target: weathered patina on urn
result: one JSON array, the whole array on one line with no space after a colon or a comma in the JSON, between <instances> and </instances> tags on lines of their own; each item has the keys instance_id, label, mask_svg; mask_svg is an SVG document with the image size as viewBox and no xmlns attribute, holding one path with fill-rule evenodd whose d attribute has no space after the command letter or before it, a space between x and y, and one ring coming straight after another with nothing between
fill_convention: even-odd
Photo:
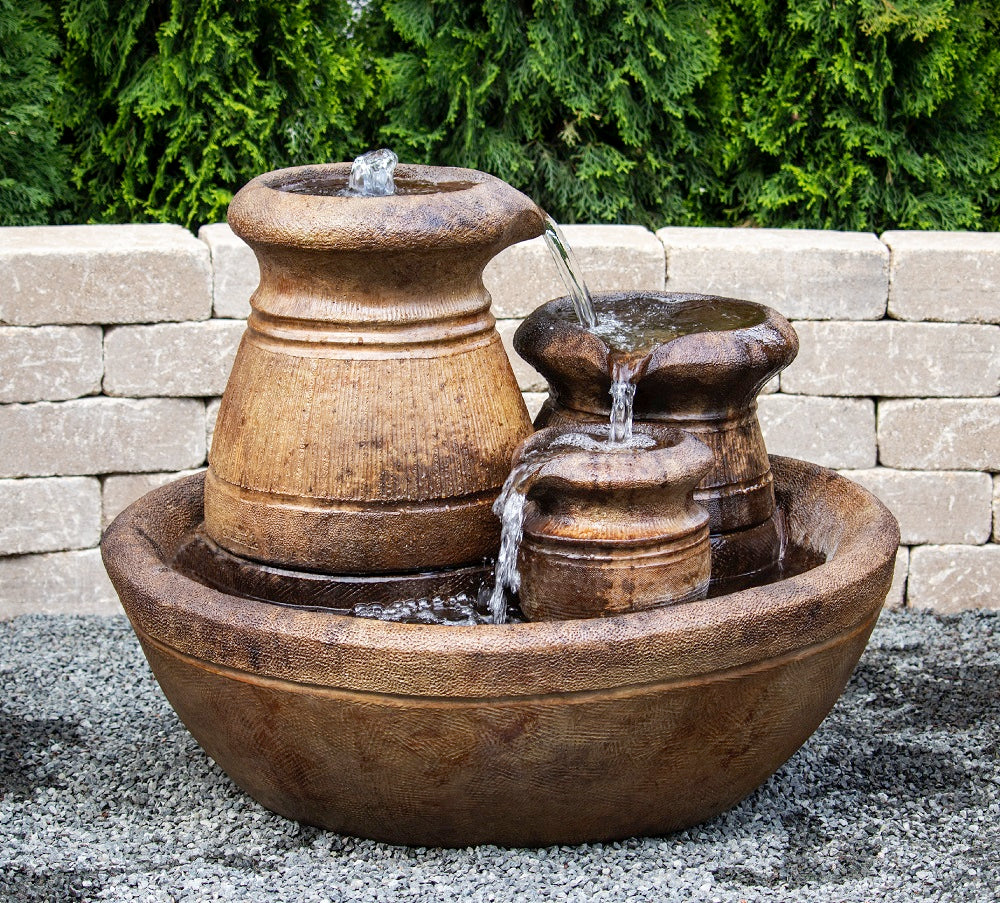
<instances>
[{"instance_id":1,"label":"weathered patina on urn","mask_svg":"<svg viewBox=\"0 0 1000 903\"><path fill-rule=\"evenodd\" d=\"M707 512L692 499L695 486L712 465L712 451L692 436L679 430L660 430L655 438L637 433L628 440L608 445L608 427L588 424L541 429L526 440L515 455L515 464L528 461L532 470L525 487L527 499L518 565L520 607L530 620L600 617L702 598L709 588L710 552Z\"/></svg>"},{"instance_id":2,"label":"weathered patina on urn","mask_svg":"<svg viewBox=\"0 0 1000 903\"><path fill-rule=\"evenodd\" d=\"M252 247L260 263L261 282L251 299L252 311L218 415L205 491L206 533L222 550L271 565L341 574L384 574L466 565L495 553L499 535L490 507L507 475L511 454L532 427L492 316L481 273L490 259L508 245L541 234L542 222L535 203L499 179L473 170L399 165L394 195L375 197L345 196L349 163L280 170L255 178L236 195L228 210L231 228Z\"/></svg>"},{"instance_id":3,"label":"weathered patina on urn","mask_svg":"<svg viewBox=\"0 0 1000 903\"><path fill-rule=\"evenodd\" d=\"M536 427L607 421L611 410L610 390L616 363L628 363L635 382L634 417L645 431L677 427L695 435L712 449L715 461L695 492L695 499L709 511L713 555L713 592L723 592L759 579L776 567L781 549L780 525L777 521L771 471L756 412L756 397L766 382L794 359L799 343L789 321L770 308L750 302L702 295L647 292L606 293L593 295L599 321L612 324L611 330L591 330L579 325L569 298L556 299L535 310L515 332L514 349L548 380L550 394L535 422Z\"/></svg>"}]
</instances>

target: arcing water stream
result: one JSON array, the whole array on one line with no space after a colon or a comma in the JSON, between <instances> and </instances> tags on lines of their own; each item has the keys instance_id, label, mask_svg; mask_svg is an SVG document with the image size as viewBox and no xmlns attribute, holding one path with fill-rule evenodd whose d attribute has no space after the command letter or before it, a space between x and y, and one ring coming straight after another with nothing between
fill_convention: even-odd
<instances>
[{"instance_id":1,"label":"arcing water stream","mask_svg":"<svg viewBox=\"0 0 1000 903\"><path fill-rule=\"evenodd\" d=\"M545 226L543 236L566 288L573 302L574 309L581 325L592 330L598 323L592 299L581 269L574 253L560 228L549 215L540 210Z\"/></svg>"}]
</instances>

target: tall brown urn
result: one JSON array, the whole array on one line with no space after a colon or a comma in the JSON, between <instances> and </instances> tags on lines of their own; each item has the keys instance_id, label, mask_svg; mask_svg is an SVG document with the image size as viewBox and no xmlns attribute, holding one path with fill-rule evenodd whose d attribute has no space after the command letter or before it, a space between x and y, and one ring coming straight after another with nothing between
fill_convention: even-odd
<instances>
[{"instance_id":1,"label":"tall brown urn","mask_svg":"<svg viewBox=\"0 0 1000 903\"><path fill-rule=\"evenodd\" d=\"M253 179L236 196L228 209L231 228L252 247L260 264L261 282L251 299L252 310L220 408L205 486L205 529L216 543L236 555L275 565L344 574L400 573L462 565L496 552L499 525L489 509L508 473L511 455L532 427L498 334L481 276L486 263L504 247L542 233L542 220L534 203L504 182L474 170L400 165L396 171L397 194L386 197L344 197L349 163L279 170Z\"/></svg>"}]
</instances>

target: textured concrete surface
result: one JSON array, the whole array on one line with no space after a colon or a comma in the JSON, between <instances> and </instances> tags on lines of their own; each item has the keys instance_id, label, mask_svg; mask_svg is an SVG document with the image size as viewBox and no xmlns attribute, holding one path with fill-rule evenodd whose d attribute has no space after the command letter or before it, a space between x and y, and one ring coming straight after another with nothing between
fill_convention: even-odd
<instances>
[{"instance_id":1,"label":"textured concrete surface","mask_svg":"<svg viewBox=\"0 0 1000 903\"><path fill-rule=\"evenodd\" d=\"M157 689L125 618L21 618L0 624L5 689L0 720L0 898L11 901L139 901L143 903L381 901L498 901L766 903L907 903L917 900L981 903L995 899L1000 876L996 826L1000 775L995 749L1000 737L1000 614L972 613L946 618L908 612L884 614L841 700L810 740L760 789L729 812L699 827L668 836L571 847L519 850L479 847L457 850L393 847L292 824L266 811L240 792L194 743Z\"/></svg>"},{"instance_id":2,"label":"textured concrete surface","mask_svg":"<svg viewBox=\"0 0 1000 903\"><path fill-rule=\"evenodd\" d=\"M205 458L204 405L199 399L118 399L101 397L62 402L0 406L0 477L101 474L115 472L150 472L198 467Z\"/></svg>"},{"instance_id":3,"label":"textured concrete surface","mask_svg":"<svg viewBox=\"0 0 1000 903\"><path fill-rule=\"evenodd\" d=\"M979 546L957 545L933 545L917 546L911 550L908 583L908 603L911 607L948 613L973 608L1000 608L1000 546L992 544Z\"/></svg>"},{"instance_id":4,"label":"textured concrete surface","mask_svg":"<svg viewBox=\"0 0 1000 903\"><path fill-rule=\"evenodd\" d=\"M121 606L104 569L98 548L91 549L0 557L0 620L30 613L75 614L117 614L121 612Z\"/></svg>"},{"instance_id":5,"label":"textured concrete surface","mask_svg":"<svg viewBox=\"0 0 1000 903\"><path fill-rule=\"evenodd\" d=\"M0 479L0 556L94 547L100 539L100 483L95 477L52 477L36 479Z\"/></svg>"},{"instance_id":6,"label":"textured concrete surface","mask_svg":"<svg viewBox=\"0 0 1000 903\"><path fill-rule=\"evenodd\" d=\"M10 227L0 228L0 324L13 325L138 323L207 319L212 313L212 274L208 247L181 226L165 224L129 224L121 225Z\"/></svg>"},{"instance_id":7,"label":"textured concrete surface","mask_svg":"<svg viewBox=\"0 0 1000 903\"><path fill-rule=\"evenodd\" d=\"M885 314L889 267L889 250L873 234L791 229L721 228L664 228L655 233L666 247L668 291L707 293L752 300L774 307L791 319L823 319L868 320L881 318Z\"/></svg>"},{"instance_id":8,"label":"textured concrete surface","mask_svg":"<svg viewBox=\"0 0 1000 903\"><path fill-rule=\"evenodd\" d=\"M103 479L101 489L101 530L106 529L118 514L143 495L167 483L195 473L197 471L190 469L176 472L109 475Z\"/></svg>"},{"instance_id":9,"label":"textured concrete surface","mask_svg":"<svg viewBox=\"0 0 1000 903\"><path fill-rule=\"evenodd\" d=\"M878 416L878 441L881 463L887 466L908 469L964 469L1000 472L1000 398L978 399L941 399L887 400L880 402Z\"/></svg>"},{"instance_id":10,"label":"textured concrete surface","mask_svg":"<svg viewBox=\"0 0 1000 903\"><path fill-rule=\"evenodd\" d=\"M869 323L831 322L798 322L794 324L801 340L798 358L781 374L781 389L786 393L840 396L996 396L1000 390L1000 327L991 325L882 322Z\"/></svg>"},{"instance_id":11,"label":"textured concrete surface","mask_svg":"<svg viewBox=\"0 0 1000 903\"><path fill-rule=\"evenodd\" d=\"M998 235L977 233L893 232L881 236L801 230L723 229L665 229L658 236L640 227L582 225L565 227L594 289L646 287L718 292L767 301L795 320L803 344L798 360L763 392L759 412L770 450L858 472L900 512L907 541L924 548L988 544L987 552L957 557L969 580L992 578L981 562L1000 541L1000 359ZM97 524L155 479L204 465L231 356L259 277L255 256L225 224L209 224L195 237L177 225L0 228L0 517L0 556L73 551L95 533L93 487L74 495L66 486L28 484L30 479L79 477L102 482ZM544 400L544 381L510 349L510 340L525 312L565 291L540 239L511 248L487 273L502 336L532 414ZM906 586L902 555L895 587ZM948 554L930 559L950 568ZM3 487L21 477L26 485Z\"/></svg>"},{"instance_id":12,"label":"textured concrete surface","mask_svg":"<svg viewBox=\"0 0 1000 903\"><path fill-rule=\"evenodd\" d=\"M892 262L887 311L891 317L904 320L1000 323L1000 233L921 231L889 231L880 236L890 250Z\"/></svg>"},{"instance_id":13,"label":"textured concrete surface","mask_svg":"<svg viewBox=\"0 0 1000 903\"><path fill-rule=\"evenodd\" d=\"M845 470L844 475L865 487L880 499L899 520L902 543L908 545L922 543L954 543L981 544L988 540L991 530L991 506L992 484L989 474L953 471L919 472L878 468L869 470Z\"/></svg>"},{"instance_id":14,"label":"textured concrete surface","mask_svg":"<svg viewBox=\"0 0 1000 903\"><path fill-rule=\"evenodd\" d=\"M873 468L877 459L875 424L875 404L869 399L848 399L777 394L761 396L758 402L758 415L767 448L771 453L808 460L830 468Z\"/></svg>"},{"instance_id":15,"label":"textured concrete surface","mask_svg":"<svg viewBox=\"0 0 1000 903\"><path fill-rule=\"evenodd\" d=\"M246 318L250 312L249 299L259 282L259 266L255 255L246 243L235 235L226 223L202 225L197 236L208 245L211 256L213 275L213 316L221 318Z\"/></svg>"},{"instance_id":16,"label":"textured concrete surface","mask_svg":"<svg viewBox=\"0 0 1000 903\"><path fill-rule=\"evenodd\" d=\"M0 403L67 400L100 392L103 369L102 332L99 326L42 326L38 327L0 327Z\"/></svg>"},{"instance_id":17,"label":"textured concrete surface","mask_svg":"<svg viewBox=\"0 0 1000 903\"><path fill-rule=\"evenodd\" d=\"M202 322L158 324L143 326L123 326L109 329L105 337L105 372L103 387L105 395L133 397L163 396L176 397L202 397L223 394L241 337L247 325L241 320L217 319Z\"/></svg>"}]
</instances>

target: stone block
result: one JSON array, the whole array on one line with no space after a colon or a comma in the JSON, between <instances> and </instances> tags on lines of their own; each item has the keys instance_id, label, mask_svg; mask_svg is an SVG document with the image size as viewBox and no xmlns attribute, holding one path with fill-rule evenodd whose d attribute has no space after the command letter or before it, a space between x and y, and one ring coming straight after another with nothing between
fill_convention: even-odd
<instances>
[{"instance_id":1,"label":"stone block","mask_svg":"<svg viewBox=\"0 0 1000 903\"><path fill-rule=\"evenodd\" d=\"M906 589L909 561L909 549L905 546L900 546L896 557L892 582L885 603L885 608L892 610L902 609L906 603Z\"/></svg>"},{"instance_id":2,"label":"stone block","mask_svg":"<svg viewBox=\"0 0 1000 903\"><path fill-rule=\"evenodd\" d=\"M548 396L548 392L524 392L523 395L528 411L529 415L533 421L538 414L541 408Z\"/></svg>"},{"instance_id":3,"label":"stone block","mask_svg":"<svg viewBox=\"0 0 1000 903\"><path fill-rule=\"evenodd\" d=\"M211 263L208 247L181 226L165 224L119 225L12 227L0 229L0 324L9 325L134 323L207 319L212 311Z\"/></svg>"},{"instance_id":4,"label":"stone block","mask_svg":"<svg viewBox=\"0 0 1000 903\"><path fill-rule=\"evenodd\" d=\"M0 406L0 477L103 474L179 470L201 466L205 457L205 405L198 399L114 399L101 397L54 403L49 402Z\"/></svg>"},{"instance_id":5,"label":"stone block","mask_svg":"<svg viewBox=\"0 0 1000 903\"><path fill-rule=\"evenodd\" d=\"M845 399L777 394L761 396L758 401L758 414L767 447L771 453L798 458L832 468L870 468L876 465L875 405L870 399Z\"/></svg>"},{"instance_id":6,"label":"stone block","mask_svg":"<svg viewBox=\"0 0 1000 903\"><path fill-rule=\"evenodd\" d=\"M197 236L208 245L211 255L213 278L213 311L215 317L245 319L250 313L249 299L259 283L259 266L255 255L248 245L233 233L227 223L216 223L202 226Z\"/></svg>"},{"instance_id":7,"label":"stone block","mask_svg":"<svg viewBox=\"0 0 1000 903\"><path fill-rule=\"evenodd\" d=\"M14 555L95 547L100 537L100 484L94 477L56 477L52 478L0 479L0 555Z\"/></svg>"},{"instance_id":8,"label":"stone block","mask_svg":"<svg viewBox=\"0 0 1000 903\"><path fill-rule=\"evenodd\" d=\"M185 396L202 397L223 393L246 323L241 320L213 320L200 322L156 324L140 326L120 326L109 329L104 337L105 360L104 393L110 396Z\"/></svg>"},{"instance_id":9,"label":"stone block","mask_svg":"<svg viewBox=\"0 0 1000 903\"><path fill-rule=\"evenodd\" d=\"M903 320L1000 323L1000 234L993 232L890 231L882 234L882 240L891 250L891 259L888 309L890 316Z\"/></svg>"},{"instance_id":10,"label":"stone block","mask_svg":"<svg viewBox=\"0 0 1000 903\"><path fill-rule=\"evenodd\" d=\"M845 470L844 475L868 489L888 507L899 521L902 543L908 545L928 543L951 543L982 544L990 537L992 484L988 474L968 472L926 472L893 470L884 467L865 470Z\"/></svg>"},{"instance_id":11,"label":"stone block","mask_svg":"<svg viewBox=\"0 0 1000 903\"><path fill-rule=\"evenodd\" d=\"M563 231L577 258L591 292L617 290L663 290L665 269L663 246L645 227L626 225L566 225ZM492 311L498 319L522 318L546 301L568 294L542 237L506 248L485 269L484 282L493 299Z\"/></svg>"},{"instance_id":12,"label":"stone block","mask_svg":"<svg viewBox=\"0 0 1000 903\"><path fill-rule=\"evenodd\" d=\"M919 546L911 550L907 590L908 605L912 608L930 610L940 613L950 613L970 609L984 608L995 609L1000 608L1000 545L990 544L981 546L955 545Z\"/></svg>"},{"instance_id":13,"label":"stone block","mask_svg":"<svg viewBox=\"0 0 1000 903\"><path fill-rule=\"evenodd\" d=\"M878 404L878 443L881 463L893 468L931 470L938 469L1000 471L1000 398L885 400Z\"/></svg>"},{"instance_id":14,"label":"stone block","mask_svg":"<svg viewBox=\"0 0 1000 903\"><path fill-rule=\"evenodd\" d=\"M744 299L769 305L791 319L880 319L886 311L889 273L889 254L885 246L872 234L817 230L734 228L667 228L656 231L667 252L667 291L704 293Z\"/></svg>"},{"instance_id":15,"label":"stone block","mask_svg":"<svg viewBox=\"0 0 1000 903\"><path fill-rule=\"evenodd\" d=\"M67 614L121 614L122 610L116 594L103 566L99 548L92 549L0 558L0 618L9 618L28 613Z\"/></svg>"},{"instance_id":16,"label":"stone block","mask_svg":"<svg viewBox=\"0 0 1000 903\"><path fill-rule=\"evenodd\" d=\"M104 478L101 490L101 530L105 530L122 511L145 494L168 483L197 472L191 469L177 472L111 475Z\"/></svg>"},{"instance_id":17,"label":"stone block","mask_svg":"<svg viewBox=\"0 0 1000 903\"><path fill-rule=\"evenodd\" d=\"M993 530L992 541L1000 543L1000 474L993 475Z\"/></svg>"},{"instance_id":18,"label":"stone block","mask_svg":"<svg viewBox=\"0 0 1000 903\"><path fill-rule=\"evenodd\" d=\"M497 320L497 328L510 361L519 386L522 392L547 392L547 383L541 374L519 356L513 348L513 336L522 321L518 320Z\"/></svg>"},{"instance_id":19,"label":"stone block","mask_svg":"<svg viewBox=\"0 0 1000 903\"><path fill-rule=\"evenodd\" d=\"M103 373L102 329L95 326L42 326L38 327L0 327L0 403L67 400L99 392Z\"/></svg>"},{"instance_id":20,"label":"stone block","mask_svg":"<svg viewBox=\"0 0 1000 903\"><path fill-rule=\"evenodd\" d=\"M836 396L943 397L992 396L1000 393L1000 327L991 325L906 323L884 321L875 323L849 322L796 322L795 327L801 340L798 358L781 374L781 390L786 393Z\"/></svg>"}]
</instances>

